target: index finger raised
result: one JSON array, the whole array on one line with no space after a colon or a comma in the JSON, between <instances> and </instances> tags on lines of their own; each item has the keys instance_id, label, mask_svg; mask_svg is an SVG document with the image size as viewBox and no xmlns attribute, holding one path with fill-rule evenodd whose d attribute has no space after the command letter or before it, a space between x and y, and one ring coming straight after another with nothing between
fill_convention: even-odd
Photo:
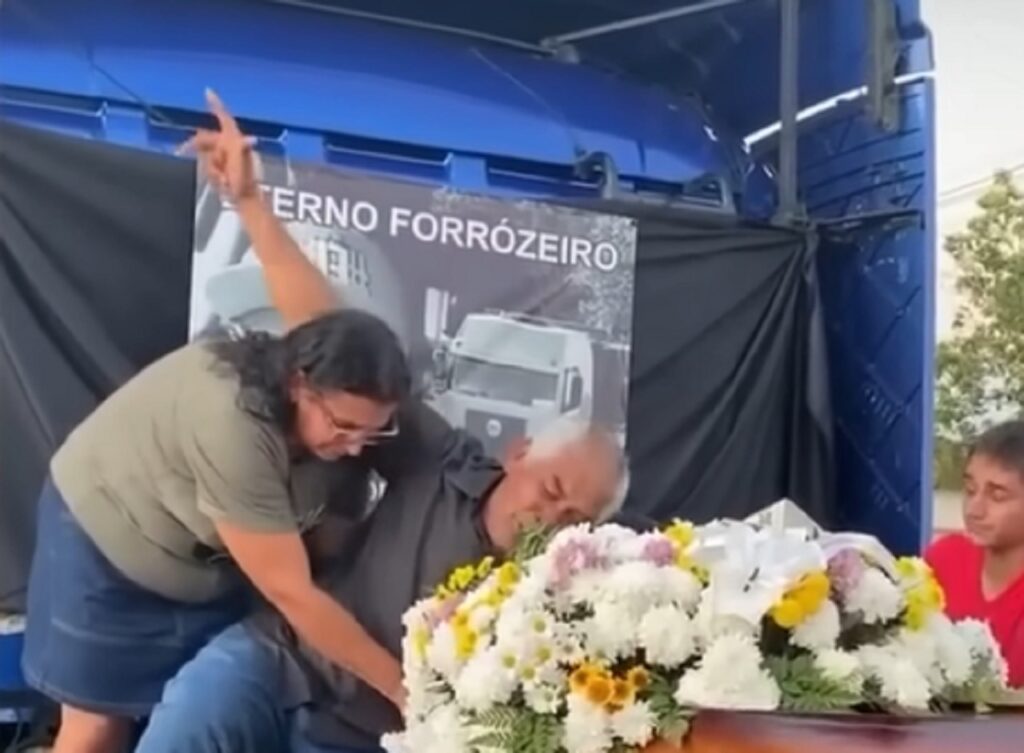
<instances>
[{"instance_id":1,"label":"index finger raised","mask_svg":"<svg viewBox=\"0 0 1024 753\"><path fill-rule=\"evenodd\" d=\"M209 108L217 120L222 132L234 135L239 135L241 133L236 120L227 109L223 102L213 90L208 88L206 91L206 97Z\"/></svg>"}]
</instances>

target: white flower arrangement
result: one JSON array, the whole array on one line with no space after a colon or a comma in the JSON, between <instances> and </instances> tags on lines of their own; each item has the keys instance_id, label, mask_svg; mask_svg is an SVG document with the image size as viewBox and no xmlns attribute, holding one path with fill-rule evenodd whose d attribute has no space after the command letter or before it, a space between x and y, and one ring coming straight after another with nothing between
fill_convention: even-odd
<instances>
[{"instance_id":1,"label":"white flower arrangement","mask_svg":"<svg viewBox=\"0 0 1024 753\"><path fill-rule=\"evenodd\" d=\"M388 753L557 753L602 753L641 750L656 739L679 742L693 713L703 708L805 712L938 710L954 703L977 703L1006 688L1006 666L987 626L974 620L955 624L943 615L943 594L925 562L915 558L894 559L877 541L857 536L779 532L731 520L698 527L678 521L661 531L639 533L613 525L566 528L538 546L536 539L500 566L491 558L457 569L434 595L416 604L405 616L404 673L409 696L406 731L383 739Z\"/></svg>"}]
</instances>

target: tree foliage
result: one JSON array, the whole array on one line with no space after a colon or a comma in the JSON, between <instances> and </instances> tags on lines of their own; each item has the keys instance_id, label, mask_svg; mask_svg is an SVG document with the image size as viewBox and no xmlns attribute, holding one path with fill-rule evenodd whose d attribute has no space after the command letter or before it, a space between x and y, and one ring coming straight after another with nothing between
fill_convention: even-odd
<instances>
[{"instance_id":1,"label":"tree foliage","mask_svg":"<svg viewBox=\"0 0 1024 753\"><path fill-rule=\"evenodd\" d=\"M940 437L947 442L961 444L986 426L1019 412L1024 403L1024 195L1008 173L1000 173L978 203L980 211L969 223L966 231L952 235L946 240L945 249L956 261L958 301L951 338L940 344L938 352L936 421Z\"/></svg>"}]
</instances>

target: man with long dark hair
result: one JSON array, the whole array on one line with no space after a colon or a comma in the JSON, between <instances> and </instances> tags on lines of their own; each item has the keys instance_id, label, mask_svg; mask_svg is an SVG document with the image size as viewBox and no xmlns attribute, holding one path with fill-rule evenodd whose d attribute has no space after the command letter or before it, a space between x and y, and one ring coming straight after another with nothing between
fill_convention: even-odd
<instances>
[{"instance_id":1,"label":"man with long dark hair","mask_svg":"<svg viewBox=\"0 0 1024 753\"><path fill-rule=\"evenodd\" d=\"M134 719L149 714L169 679L215 635L247 613L252 586L306 642L397 706L403 703L400 664L342 606L315 583L303 534L318 524L330 506L355 519L363 516L365 464L355 458L366 447L398 434L395 412L410 392L410 376L400 342L384 322L365 312L336 308L333 294L266 207L252 175L250 154L233 119L212 99L227 148L210 154L209 168L239 212L268 276L271 298L285 313L300 306L305 315L282 337L259 334L187 345L150 365L113 394L77 427L55 454L40 501L37 545L30 575L24 668L28 682L63 707L55 753L115 753L126 746Z\"/></svg>"}]
</instances>

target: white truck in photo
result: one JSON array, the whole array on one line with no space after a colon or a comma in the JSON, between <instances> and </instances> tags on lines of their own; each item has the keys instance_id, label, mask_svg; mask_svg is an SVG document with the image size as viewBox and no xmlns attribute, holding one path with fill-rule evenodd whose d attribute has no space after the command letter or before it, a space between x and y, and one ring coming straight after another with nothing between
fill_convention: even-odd
<instances>
[{"instance_id":1,"label":"white truck in photo","mask_svg":"<svg viewBox=\"0 0 1024 753\"><path fill-rule=\"evenodd\" d=\"M511 440L531 435L562 415L600 422L624 438L628 367L628 347L596 340L594 333L578 325L508 312L492 311L467 315L453 338L443 340L436 354L436 379L431 404L454 425L462 426L482 440L488 452L499 458Z\"/></svg>"}]
</instances>

